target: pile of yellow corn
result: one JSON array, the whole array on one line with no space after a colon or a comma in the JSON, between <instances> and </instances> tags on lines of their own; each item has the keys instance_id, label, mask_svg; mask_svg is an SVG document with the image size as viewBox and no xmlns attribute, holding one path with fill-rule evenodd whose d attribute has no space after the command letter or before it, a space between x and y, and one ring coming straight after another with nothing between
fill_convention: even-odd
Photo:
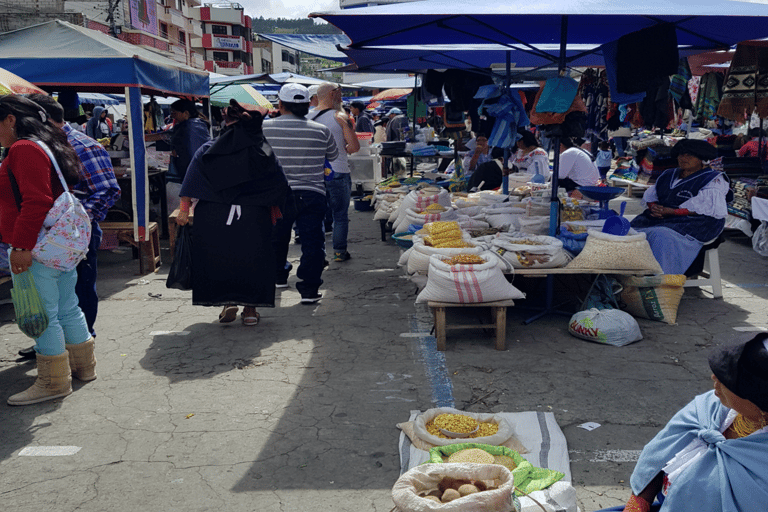
<instances>
[{"instance_id":1,"label":"pile of yellow corn","mask_svg":"<svg viewBox=\"0 0 768 512\"><path fill-rule=\"evenodd\" d=\"M448 209L438 203L433 203L425 208L425 212L429 213L442 212L446 211Z\"/></svg>"},{"instance_id":2,"label":"pile of yellow corn","mask_svg":"<svg viewBox=\"0 0 768 512\"><path fill-rule=\"evenodd\" d=\"M440 414L425 424L425 426L428 432L433 435L445 439L449 438L440 431L441 428L451 432L462 433L472 432L478 425L478 421L466 415L454 414ZM478 431L468 436L468 438L486 437L494 435L498 432L499 426L495 423L480 422Z\"/></svg>"},{"instance_id":3,"label":"pile of yellow corn","mask_svg":"<svg viewBox=\"0 0 768 512\"><path fill-rule=\"evenodd\" d=\"M476 247L463 241L463 233L457 222L453 221L437 221L425 224L424 228L428 233L424 239L424 243L429 246L437 248L465 248Z\"/></svg>"},{"instance_id":4,"label":"pile of yellow corn","mask_svg":"<svg viewBox=\"0 0 768 512\"><path fill-rule=\"evenodd\" d=\"M449 265L471 264L482 264L486 263L486 260L479 256L474 254L459 254L443 260L443 262Z\"/></svg>"}]
</instances>

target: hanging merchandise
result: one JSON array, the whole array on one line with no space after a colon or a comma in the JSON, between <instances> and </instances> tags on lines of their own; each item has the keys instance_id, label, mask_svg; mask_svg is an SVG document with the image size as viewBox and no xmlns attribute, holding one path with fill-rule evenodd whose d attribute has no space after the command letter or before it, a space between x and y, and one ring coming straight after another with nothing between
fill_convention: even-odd
<instances>
[{"instance_id":1,"label":"hanging merchandise","mask_svg":"<svg viewBox=\"0 0 768 512\"><path fill-rule=\"evenodd\" d=\"M512 146L520 136L517 130L527 127L531 122L526 114L519 96L506 91L498 100L495 104L485 106L485 110L489 116L497 118L488 140L488 145L492 147L507 148Z\"/></svg>"},{"instance_id":2,"label":"hanging merchandise","mask_svg":"<svg viewBox=\"0 0 768 512\"><path fill-rule=\"evenodd\" d=\"M768 43L764 41L753 41L738 44L727 75L723 89L722 100L717 109L717 115L733 120L746 121L745 115L749 115L756 107L758 116L762 118L768 117Z\"/></svg>"},{"instance_id":3,"label":"hanging merchandise","mask_svg":"<svg viewBox=\"0 0 768 512\"><path fill-rule=\"evenodd\" d=\"M675 25L670 23L660 23L658 24L620 37L617 42L616 53L616 68L617 90L624 93L638 93L646 90L660 78L666 78L677 72L679 57L678 53L677 34Z\"/></svg>"},{"instance_id":4,"label":"hanging merchandise","mask_svg":"<svg viewBox=\"0 0 768 512\"><path fill-rule=\"evenodd\" d=\"M536 107L538 112L566 113L569 109L577 93L580 84L570 77L555 77L547 79L537 102Z\"/></svg>"},{"instance_id":5,"label":"hanging merchandise","mask_svg":"<svg viewBox=\"0 0 768 512\"><path fill-rule=\"evenodd\" d=\"M603 140L607 138L610 95L606 72L604 70L600 72L591 68L586 70L579 83L579 94L584 100L587 110L586 134L595 136L599 139Z\"/></svg>"},{"instance_id":6,"label":"hanging merchandise","mask_svg":"<svg viewBox=\"0 0 768 512\"><path fill-rule=\"evenodd\" d=\"M645 96L645 91L630 94L625 92L619 92L617 85L617 42L613 41L602 45L601 48L604 58L606 75L609 86L611 101L620 104L632 104L642 101Z\"/></svg>"},{"instance_id":7,"label":"hanging merchandise","mask_svg":"<svg viewBox=\"0 0 768 512\"><path fill-rule=\"evenodd\" d=\"M682 98L686 95L688 88L688 82L692 77L692 75L687 58L681 58L678 65L678 71L670 79L669 92L676 101L682 105ZM690 108L684 106L682 108Z\"/></svg>"},{"instance_id":8,"label":"hanging merchandise","mask_svg":"<svg viewBox=\"0 0 768 512\"><path fill-rule=\"evenodd\" d=\"M697 97L694 107L694 117L701 123L715 116L718 110L719 104L722 98L723 78L720 73L710 72L702 76Z\"/></svg>"}]
</instances>

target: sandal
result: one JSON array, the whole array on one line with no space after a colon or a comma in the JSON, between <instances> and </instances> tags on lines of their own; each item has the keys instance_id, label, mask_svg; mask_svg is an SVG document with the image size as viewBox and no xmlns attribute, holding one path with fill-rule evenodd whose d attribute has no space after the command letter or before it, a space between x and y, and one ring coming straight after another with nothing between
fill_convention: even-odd
<instances>
[{"instance_id":1,"label":"sandal","mask_svg":"<svg viewBox=\"0 0 768 512\"><path fill-rule=\"evenodd\" d=\"M255 326L259 324L260 319L260 315L256 312L256 313L252 314L256 316L247 316L241 315L241 319L244 326Z\"/></svg>"},{"instance_id":2,"label":"sandal","mask_svg":"<svg viewBox=\"0 0 768 512\"><path fill-rule=\"evenodd\" d=\"M219 323L228 323L232 322L237 319L238 307L236 306L225 306L223 310L219 316Z\"/></svg>"}]
</instances>

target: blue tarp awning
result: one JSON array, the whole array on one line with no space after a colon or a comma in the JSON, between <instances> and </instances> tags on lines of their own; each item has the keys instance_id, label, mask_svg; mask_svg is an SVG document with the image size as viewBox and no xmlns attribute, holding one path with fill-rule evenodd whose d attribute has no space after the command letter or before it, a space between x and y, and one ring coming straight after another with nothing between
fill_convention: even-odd
<instances>
[{"instance_id":1,"label":"blue tarp awning","mask_svg":"<svg viewBox=\"0 0 768 512\"><path fill-rule=\"evenodd\" d=\"M339 51L338 46L346 46L350 44L350 40L345 34L266 34L260 33L258 36L283 46L315 56L344 63L349 63L350 59L343 52Z\"/></svg>"},{"instance_id":2,"label":"blue tarp awning","mask_svg":"<svg viewBox=\"0 0 768 512\"><path fill-rule=\"evenodd\" d=\"M603 64L599 46L625 35L660 23L675 23L681 57L715 49L723 49L743 40L768 37L768 5L731 0L649 0L641 2L617 2L613 0L544 0L532 3L528 0L497 0L493 2L478 3L461 0L421 0L415 2L314 13L309 16L322 18L340 28L352 41L344 50L361 70L417 70L447 68L485 68L505 62L506 52L510 51L513 68L538 67L557 62L562 34L562 21L566 20L567 59L570 66L590 66Z\"/></svg>"}]
</instances>

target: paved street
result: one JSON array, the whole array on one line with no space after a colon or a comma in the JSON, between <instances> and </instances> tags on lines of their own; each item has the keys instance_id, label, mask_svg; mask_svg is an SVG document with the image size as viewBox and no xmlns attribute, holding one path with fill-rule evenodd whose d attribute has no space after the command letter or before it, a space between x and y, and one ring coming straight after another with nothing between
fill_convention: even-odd
<instances>
[{"instance_id":1,"label":"paved street","mask_svg":"<svg viewBox=\"0 0 768 512\"><path fill-rule=\"evenodd\" d=\"M548 316L527 326L521 324L531 313L516 307L508 312L507 351L494 351L492 336L480 330L450 332L446 353L435 351L428 309L414 304L416 288L396 265L401 250L392 242L382 242L371 212L350 211L350 261L331 264L324 274L323 301L313 306L301 305L294 286L278 292L278 308L262 310L258 327L217 323L218 309L192 306L190 292L165 289L170 253L163 251L164 266L155 274L141 276L128 248L101 253L100 304L96 346L98 380L74 384L75 392L65 399L15 409L4 404L7 397L31 385L35 365L15 362L16 351L31 344L14 325L12 305L0 305L0 439L0 510L17 512L250 511L391 511L390 489L399 475L397 423L407 421L410 412L452 402L457 408L477 412L551 411L568 439L574 483L582 512L623 503L629 493L628 482L638 451L682 405L711 386L706 356L712 344L743 329L768 328L765 315L768 292L768 269L744 236L731 235L720 250L726 297L714 301L706 290L686 289L675 326L639 319L644 340L621 348L588 343L567 334L567 316ZM584 283L558 280L558 290L578 290ZM591 432L577 427L588 420L602 425ZM300 246L290 247L295 266ZM43 456L26 456L36 446Z\"/></svg>"}]
</instances>

